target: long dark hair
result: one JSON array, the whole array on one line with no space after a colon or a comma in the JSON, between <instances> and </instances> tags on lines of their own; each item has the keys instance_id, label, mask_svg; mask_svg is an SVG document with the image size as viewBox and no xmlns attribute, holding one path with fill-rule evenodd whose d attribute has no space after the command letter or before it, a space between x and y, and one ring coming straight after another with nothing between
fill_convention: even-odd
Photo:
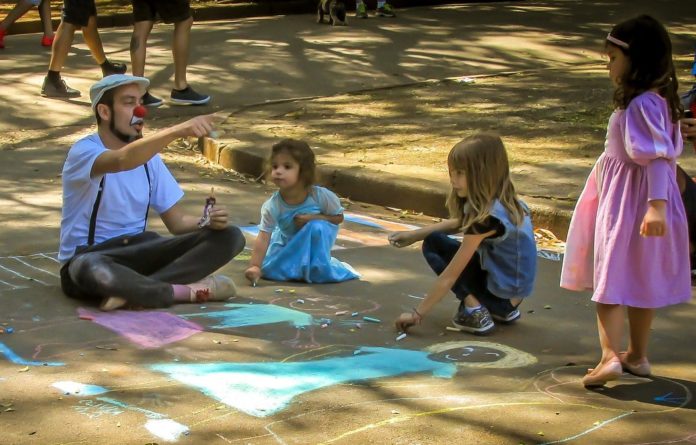
<instances>
[{"instance_id":1,"label":"long dark hair","mask_svg":"<svg viewBox=\"0 0 696 445\"><path fill-rule=\"evenodd\" d=\"M628 49L607 39L606 46L611 45L619 49L628 57L630 65L627 70L622 76L621 81L614 92L614 105L618 108L625 109L632 99L649 90L655 90L666 100L671 113L671 119L674 123L679 120L683 111L678 94L678 85L672 55L672 46L670 38L665 27L652 17L647 15L642 15L635 18L619 23L612 29L610 36L628 44Z\"/></svg>"},{"instance_id":2,"label":"long dark hair","mask_svg":"<svg viewBox=\"0 0 696 445\"><path fill-rule=\"evenodd\" d=\"M317 181L317 177L315 155L308 144L304 141L292 139L283 139L272 146L271 154L267 162L266 174L270 174L273 158L279 153L284 152L290 155L299 165L299 179L304 185L307 188L313 185Z\"/></svg>"}]
</instances>

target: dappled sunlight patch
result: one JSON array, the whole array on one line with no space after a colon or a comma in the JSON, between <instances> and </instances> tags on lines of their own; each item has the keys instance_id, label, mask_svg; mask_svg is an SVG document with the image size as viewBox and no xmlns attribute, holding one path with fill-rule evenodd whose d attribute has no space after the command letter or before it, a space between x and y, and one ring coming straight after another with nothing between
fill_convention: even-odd
<instances>
[{"instance_id":1,"label":"dappled sunlight patch","mask_svg":"<svg viewBox=\"0 0 696 445\"><path fill-rule=\"evenodd\" d=\"M264 48L284 48L289 46L289 43L276 40L245 39L241 39L232 38L224 41L230 44L239 45L252 46Z\"/></svg>"}]
</instances>

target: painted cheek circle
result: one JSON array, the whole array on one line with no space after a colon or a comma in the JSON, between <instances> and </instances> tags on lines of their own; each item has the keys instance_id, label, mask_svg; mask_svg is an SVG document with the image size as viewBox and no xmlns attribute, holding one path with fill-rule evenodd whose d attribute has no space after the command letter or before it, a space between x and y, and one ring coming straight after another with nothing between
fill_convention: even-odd
<instances>
[{"instance_id":1,"label":"painted cheek circle","mask_svg":"<svg viewBox=\"0 0 696 445\"><path fill-rule=\"evenodd\" d=\"M136 117L140 118L144 118L147 114L147 110L144 106L140 105L133 109L133 115Z\"/></svg>"}]
</instances>

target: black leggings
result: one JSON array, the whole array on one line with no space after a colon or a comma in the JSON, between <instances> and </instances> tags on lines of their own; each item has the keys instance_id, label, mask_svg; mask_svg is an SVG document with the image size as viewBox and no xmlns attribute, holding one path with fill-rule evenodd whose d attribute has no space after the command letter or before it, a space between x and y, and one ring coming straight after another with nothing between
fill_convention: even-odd
<instances>
[{"instance_id":1,"label":"black leggings","mask_svg":"<svg viewBox=\"0 0 696 445\"><path fill-rule=\"evenodd\" d=\"M467 295L471 294L492 313L505 316L515 309L510 300L498 297L491 293L487 287L487 272L481 268L479 255L476 251L471 259L451 289L458 299L462 302ZM461 243L442 232L434 232L425 238L422 245L422 251L426 260L435 273L440 275L449 264L459 248Z\"/></svg>"},{"instance_id":2,"label":"black leggings","mask_svg":"<svg viewBox=\"0 0 696 445\"><path fill-rule=\"evenodd\" d=\"M214 272L228 262L244 248L245 240L240 229L232 225L222 230L204 229L178 236L163 237L153 232L118 237L80 251L61 268L61 285L64 293L71 297L84 300L99 301L106 297L122 297L130 303L146 307L167 307L173 303L173 284L188 284L198 281Z\"/></svg>"}]
</instances>

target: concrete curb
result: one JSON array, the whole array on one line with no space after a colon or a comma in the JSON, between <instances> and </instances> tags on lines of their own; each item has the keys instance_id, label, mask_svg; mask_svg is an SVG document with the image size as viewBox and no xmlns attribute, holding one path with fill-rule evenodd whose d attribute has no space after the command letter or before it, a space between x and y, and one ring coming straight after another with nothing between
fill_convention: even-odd
<instances>
[{"instance_id":1,"label":"concrete curb","mask_svg":"<svg viewBox=\"0 0 696 445\"><path fill-rule=\"evenodd\" d=\"M372 204L410 210L432 216L444 218L448 216L445 203L449 189L444 183L407 177L361 167L346 168L330 164L319 164L318 168L320 179L320 183L343 197ZM239 146L231 147L220 141L206 137L198 139L198 150L210 161L240 173L258 178L263 175L264 165L268 150L249 146ZM565 239L572 212L556 208L550 205L543 199L522 196L531 209L534 226L549 230L561 239Z\"/></svg>"},{"instance_id":2,"label":"concrete curb","mask_svg":"<svg viewBox=\"0 0 696 445\"><path fill-rule=\"evenodd\" d=\"M261 0L256 2L241 3L211 7L191 8L195 21L227 20L263 16L312 13L316 11L317 0ZM131 13L119 13L106 16L97 16L98 28L131 26L133 22ZM23 21L19 20L8 29L8 35L43 32L40 20L31 20ZM391 0L395 8L400 8L420 6L430 6L454 3L466 3L466 1L436 0ZM351 0L345 0L348 10L354 10L355 1ZM375 9L376 0L364 0L370 9ZM55 30L61 20L53 19L53 26ZM479 0L476 2L499 2L505 0Z\"/></svg>"}]
</instances>

